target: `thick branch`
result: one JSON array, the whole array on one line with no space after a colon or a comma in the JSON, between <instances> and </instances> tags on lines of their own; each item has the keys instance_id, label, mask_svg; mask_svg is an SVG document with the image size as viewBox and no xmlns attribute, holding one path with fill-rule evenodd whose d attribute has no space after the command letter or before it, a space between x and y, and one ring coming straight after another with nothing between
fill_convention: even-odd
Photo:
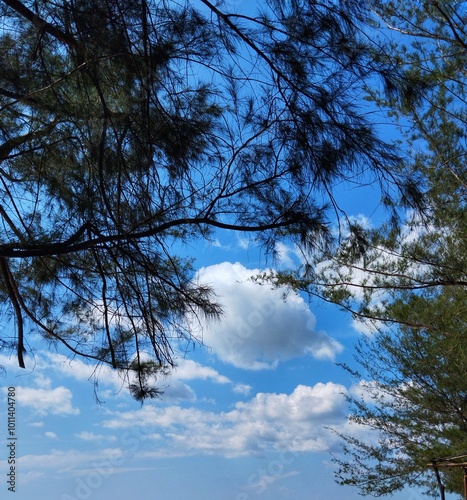
<instances>
[{"instance_id":1,"label":"thick branch","mask_svg":"<svg viewBox=\"0 0 467 500\"><path fill-rule=\"evenodd\" d=\"M2 257L0 260L0 270L6 286L8 293L10 299L14 308L17 322L17 334L18 338L17 345L17 356L19 365L21 368L25 368L24 357L23 359L24 341L23 320L21 308L18 299L18 292L12 275L7 263L6 259Z\"/></svg>"},{"instance_id":2,"label":"thick branch","mask_svg":"<svg viewBox=\"0 0 467 500\"><path fill-rule=\"evenodd\" d=\"M33 131L26 134L17 136L10 139L6 141L0 145L0 163L9 158L10 153L19 147L24 144L36 139L38 139L48 135L55 128L56 124L53 123L46 126L42 129Z\"/></svg>"},{"instance_id":3,"label":"thick branch","mask_svg":"<svg viewBox=\"0 0 467 500\"><path fill-rule=\"evenodd\" d=\"M41 30L47 33L71 47L76 49L78 45L75 39L69 34L52 25L40 17L18 0L2 0L4 4L15 10L15 11L28 20L35 26Z\"/></svg>"},{"instance_id":4,"label":"thick branch","mask_svg":"<svg viewBox=\"0 0 467 500\"><path fill-rule=\"evenodd\" d=\"M224 223L208 218L185 218L174 220L144 231L110 235L99 235L95 238L88 239L78 243L73 243L84 233L84 229L89 225L82 226L77 233L64 242L48 244L24 244L16 243L0 245L0 257L14 258L43 257L55 255L62 255L87 250L108 243L116 243L126 241L132 241L142 239L160 234L174 227L188 225L206 225L232 231L251 232L259 232L291 226L294 223L288 219L267 224L252 226L248 226Z\"/></svg>"}]
</instances>

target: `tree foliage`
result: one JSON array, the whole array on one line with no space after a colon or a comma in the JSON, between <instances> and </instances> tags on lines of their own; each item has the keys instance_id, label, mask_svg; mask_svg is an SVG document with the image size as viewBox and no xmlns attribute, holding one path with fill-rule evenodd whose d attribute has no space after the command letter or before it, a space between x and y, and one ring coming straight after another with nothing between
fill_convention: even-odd
<instances>
[{"instance_id":1,"label":"tree foliage","mask_svg":"<svg viewBox=\"0 0 467 500\"><path fill-rule=\"evenodd\" d=\"M428 466L433 459L464 455L467 448L467 403L466 368L467 364L464 334L466 313L464 289L450 288L442 292L418 297L414 294L391 305L390 309L394 318L400 318L401 324L409 318L427 326L408 327L404 325L378 332L374 337L365 337L357 348L356 360L359 366L358 372L348 369L357 379L361 394L350 397L351 421L372 430L363 438L352 435L343 436L345 458L335 455L338 466L337 479L341 484L357 486L362 493L378 496L392 493L407 486L422 487L433 494L437 489L434 472ZM463 470L442 470L442 479L447 491L463 493Z\"/></svg>"},{"instance_id":2,"label":"tree foliage","mask_svg":"<svg viewBox=\"0 0 467 500\"><path fill-rule=\"evenodd\" d=\"M28 353L28 334L35 334L97 364L106 364L128 375L130 389L139 400L158 393L150 384L157 372L173 365L178 343L192 340L187 317L193 313L217 317L222 310L210 288L194 281L195 263L182 252L182 244L201 238L209 239L215 230L250 232L270 253L281 239L308 249L329 236L327 209L335 204L335 186L346 181L379 182L386 197L396 185L405 201L414 194L413 182L398 169L399 157L376 134L356 100L369 80L379 78L385 87L394 88L394 66L376 60L362 28L366 15L359 2L265 1L261 13L250 15L228 11L224 5L203 0L195 3L164 0L34 1L3 0L0 4L2 24L0 35L0 180L2 233L0 237L0 293L4 320L15 319L16 335L2 338L3 348L15 350L20 366L25 366L24 353Z\"/></svg>"},{"instance_id":3,"label":"tree foliage","mask_svg":"<svg viewBox=\"0 0 467 500\"><path fill-rule=\"evenodd\" d=\"M425 213L408 212L405 224L389 224L373 229L351 222L340 245L318 268L322 282L308 280L302 275L296 278L297 287L323 291L326 299L338 303L362 322L366 335L357 348L356 361L358 368L345 366L355 376L364 393L349 398L352 420L371 431L367 437L344 435L343 456L335 456L339 467L337 477L340 482L358 487L362 493L379 496L392 493L406 486L423 486L433 493L437 488L435 474L426 466L433 459L467 454L467 365L466 352L467 300L466 205L467 185L466 150L467 82L465 72L467 52L467 6L465 2L395 2L372 2L374 11L381 21L379 44L386 43L380 58L393 61L417 90L410 100L397 93L372 91L372 98L387 109L389 117L399 121L406 150L406 165L420 176L427 203ZM447 491L463 494L462 475L451 470L441 473Z\"/></svg>"}]
</instances>

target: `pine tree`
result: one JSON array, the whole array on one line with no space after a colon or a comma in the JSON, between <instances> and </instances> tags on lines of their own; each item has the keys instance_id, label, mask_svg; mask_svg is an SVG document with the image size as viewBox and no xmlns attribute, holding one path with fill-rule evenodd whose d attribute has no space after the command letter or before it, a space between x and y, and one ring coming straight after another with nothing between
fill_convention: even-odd
<instances>
[{"instance_id":1,"label":"pine tree","mask_svg":"<svg viewBox=\"0 0 467 500\"><path fill-rule=\"evenodd\" d=\"M372 230L352 223L339 246L320 267L325 298L338 303L362 321L367 333L357 347L356 365L344 367L356 377L360 394L350 397L351 420L371 431L365 438L351 433L344 435L343 455L336 455L339 482L356 486L364 494L385 495L409 486L423 486L434 494L438 487L435 475L428 465L432 459L465 455L467 451L466 302L467 266L466 237L467 231L466 206L467 184L466 151L467 82L465 72L467 37L465 30L467 12L465 2L374 2L373 7L383 23L380 36L387 41L384 52L380 53L382 61L389 60L398 65L406 82L413 82L414 95L405 97L399 92L372 93L372 98L400 123L406 151L406 164L419 178L426 196L425 212L409 212L404 224L390 223ZM463 494L462 472L442 469L442 479L447 491ZM303 288L318 289L317 280L311 285L301 276L296 282Z\"/></svg>"},{"instance_id":2,"label":"pine tree","mask_svg":"<svg viewBox=\"0 0 467 500\"><path fill-rule=\"evenodd\" d=\"M0 4L2 27L0 38L0 171L1 181L0 292L3 312L16 320L16 337L3 337L3 348L16 350L19 365L24 367L28 333L34 333L94 363L109 365L127 375L131 392L139 399L159 394L151 384L158 372L172 367L178 342L193 340L186 318L197 313L216 318L222 310L210 288L194 281L195 262L173 249L199 238L209 239L215 231L241 231L251 234L271 253L278 241L294 242L304 249L329 238L328 206L333 204L335 186L349 178L368 181L368 175L389 193L395 185L405 199L414 193L411 177L395 170L400 157L380 139L355 100L369 80L378 78L388 87L393 86L394 67L376 60L364 34L365 11L358 2L268 1L256 16L227 11L225 6L202 0L197 5L162 0L34 1L3 0Z\"/></svg>"}]
</instances>

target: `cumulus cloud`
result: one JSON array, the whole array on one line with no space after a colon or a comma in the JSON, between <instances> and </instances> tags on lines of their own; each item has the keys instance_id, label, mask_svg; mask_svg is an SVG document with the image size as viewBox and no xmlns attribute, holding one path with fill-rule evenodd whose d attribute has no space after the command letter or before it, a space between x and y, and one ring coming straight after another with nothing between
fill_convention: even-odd
<instances>
[{"instance_id":1,"label":"cumulus cloud","mask_svg":"<svg viewBox=\"0 0 467 500\"><path fill-rule=\"evenodd\" d=\"M158 384L164 387L164 400L167 401L179 400L194 401L197 399L195 391L188 385L184 381L200 380L207 381L217 384L232 384L229 378L220 374L218 371L211 367L206 366L192 360L185 359L177 360L175 369L169 372L168 376Z\"/></svg>"},{"instance_id":2,"label":"cumulus cloud","mask_svg":"<svg viewBox=\"0 0 467 500\"><path fill-rule=\"evenodd\" d=\"M335 441L335 436L323 426L335 424L340 427L346 423L346 390L344 386L330 382L310 386L300 385L290 394L260 393L246 402L237 402L232 410L227 412L209 412L194 408L184 408L177 406L162 408L147 406L135 411L117 412L102 424L103 428L114 429L134 428L136 421L150 432L159 431L165 438L165 446L159 448L157 453L167 454L167 450L174 454L190 454L201 453L234 456L260 454L270 451L325 451L330 449Z\"/></svg>"},{"instance_id":3,"label":"cumulus cloud","mask_svg":"<svg viewBox=\"0 0 467 500\"><path fill-rule=\"evenodd\" d=\"M73 409L68 403L61 408L52 409L47 407L50 398L68 397L71 402L71 392L65 387L56 388L50 392L51 381L44 373L55 373L75 381L92 383L95 378L99 379L99 395L103 397L126 396L128 391L122 390L124 381L118 372L106 366L102 366L98 368L79 359L70 359L62 354L41 351L35 355L35 368L30 381L36 388L22 388L22 394L26 397L22 403L35 409L41 414L52 412L75 414L77 410ZM164 390L164 401L174 402L183 400L192 402L197 400L196 392L185 382L197 380L207 381L215 384L232 385L232 389L236 392L236 387L229 378L221 374L213 368L188 359L177 360L177 367L166 376L153 382ZM0 364L10 360L4 356L0 355ZM39 398L46 394L42 401L37 401L33 398ZM13 363L11 370L18 370Z\"/></svg>"},{"instance_id":4,"label":"cumulus cloud","mask_svg":"<svg viewBox=\"0 0 467 500\"><path fill-rule=\"evenodd\" d=\"M69 357L56 353L41 351L40 355L36 357L36 371L44 370L45 371L53 368L56 372L79 381L92 381L98 377L99 383L108 387L112 387L117 393L122 389L124 382L121 376L117 371L106 365L102 365L96 368L94 364L85 362L77 358L70 359Z\"/></svg>"},{"instance_id":5,"label":"cumulus cloud","mask_svg":"<svg viewBox=\"0 0 467 500\"><path fill-rule=\"evenodd\" d=\"M193 380L198 379L205 380L209 380L215 383L224 384L232 383L228 378L222 375L217 371L211 367L205 366L192 360L184 359L178 361L175 370L170 375L171 378L182 380Z\"/></svg>"},{"instance_id":6,"label":"cumulus cloud","mask_svg":"<svg viewBox=\"0 0 467 500\"><path fill-rule=\"evenodd\" d=\"M91 362L87 363L78 358L71 358L58 353L39 350L34 353L34 364L29 372L18 368L16 361L2 354L0 356L0 366L5 366L10 374L18 375L27 387L18 388L22 393L20 403L33 408L42 415L47 413L64 414L76 414L80 412L71 406L72 395L70 390L62 385L57 388L51 389L51 382L49 375L60 378L61 383L76 381L89 383L89 390L92 391L92 383L99 380L99 396L106 397L115 396L119 394L126 395L127 391L122 391L125 385L122 375L106 365L97 366ZM63 401L63 407L58 403L54 406L54 401ZM31 389L31 385L36 386Z\"/></svg>"},{"instance_id":7,"label":"cumulus cloud","mask_svg":"<svg viewBox=\"0 0 467 500\"><path fill-rule=\"evenodd\" d=\"M57 415L78 415L80 412L78 408L74 408L72 404L72 392L67 388L63 386L52 388L51 381L41 376L36 381L38 388L19 386L17 388L17 398L20 405L30 407L40 415L56 414Z\"/></svg>"},{"instance_id":8,"label":"cumulus cloud","mask_svg":"<svg viewBox=\"0 0 467 500\"><path fill-rule=\"evenodd\" d=\"M223 263L203 268L197 273L199 282L211 285L218 296L219 302L223 305L224 313L219 321L201 325L202 339L220 359L237 367L254 370L275 368L279 362L306 355L310 355L317 359L334 360L336 355L344 348L324 332L316 330L316 318L300 295L290 293L284 301L284 290L276 289L251 282L249 278L261 272L257 269L248 269L238 263Z\"/></svg>"}]
</instances>

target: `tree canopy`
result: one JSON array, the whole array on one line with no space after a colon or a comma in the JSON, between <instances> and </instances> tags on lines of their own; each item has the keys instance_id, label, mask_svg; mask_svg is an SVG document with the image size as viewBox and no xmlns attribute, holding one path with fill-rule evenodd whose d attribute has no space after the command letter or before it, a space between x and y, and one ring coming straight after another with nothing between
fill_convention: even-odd
<instances>
[{"instance_id":1,"label":"tree canopy","mask_svg":"<svg viewBox=\"0 0 467 500\"><path fill-rule=\"evenodd\" d=\"M350 434L344 435L343 455L336 455L338 482L358 487L363 494L386 495L408 486L422 486L433 493L438 487L435 475L427 465L435 458L462 456L467 452L466 311L466 236L467 232L466 207L467 184L466 151L467 84L465 72L467 37L465 30L467 12L465 2L372 2L374 11L381 21L380 37L388 42L381 56L397 64L407 80L420 90L414 99L407 101L397 94L373 92L372 98L387 109L390 117L399 120L407 154L406 165L419 175L426 197L426 213L408 212L405 223L372 228L356 224L347 231L348 235L319 268L326 298L338 303L362 322L366 333L357 348L355 365L345 367L358 380L359 393L349 398L352 420L371 431L366 437ZM442 469L442 479L447 491L463 494L462 472ZM312 285L298 275L297 287L317 289L316 280Z\"/></svg>"},{"instance_id":2,"label":"tree canopy","mask_svg":"<svg viewBox=\"0 0 467 500\"><path fill-rule=\"evenodd\" d=\"M40 334L43 338L97 364L108 364L126 376L133 395L139 400L159 394L150 382L158 371L171 366L179 342L192 339L187 317L193 314L217 317L222 309L209 287L194 281L194 261L178 250L183 242L210 237L217 230L248 232L272 254L278 241L293 242L305 250L329 238L329 209L338 209L334 188L343 182L379 182L385 200L396 190L406 203L417 199L413 180L400 167L400 157L380 139L358 101L369 81L379 80L385 88L395 88L399 81L393 63L378 61L365 30L367 13L359 2L266 1L257 14L231 12L222 4L148 0L56 1L0 1L1 28L0 33L0 180L2 233L0 237L0 290L3 318L15 320L16 335L2 337L2 348L15 351L20 366L25 366L29 334ZM410 88L401 86L400 94L410 93Z\"/></svg>"}]
</instances>

